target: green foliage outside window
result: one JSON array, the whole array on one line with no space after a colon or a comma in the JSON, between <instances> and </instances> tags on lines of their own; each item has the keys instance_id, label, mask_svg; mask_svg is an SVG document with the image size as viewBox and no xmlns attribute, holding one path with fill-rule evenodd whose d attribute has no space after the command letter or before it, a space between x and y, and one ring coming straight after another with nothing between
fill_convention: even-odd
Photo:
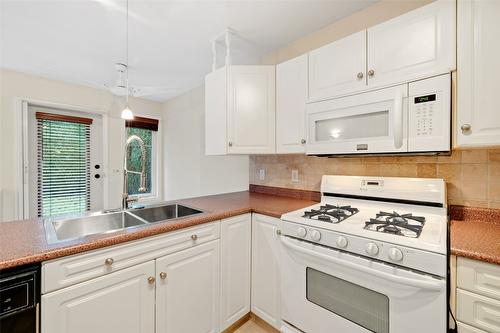
<instances>
[{"instance_id":1,"label":"green foliage outside window","mask_svg":"<svg viewBox=\"0 0 500 333\"><path fill-rule=\"evenodd\" d=\"M152 193L152 137L153 131L139 128L127 127L127 136L136 135L140 137L145 143L147 155L146 158L146 182L147 192L139 192L138 190L140 186L140 175L128 173L128 194L131 195ZM141 160L141 152L140 147L137 141L133 141L129 147L127 157L128 169L131 170L140 172L142 167Z\"/></svg>"}]
</instances>

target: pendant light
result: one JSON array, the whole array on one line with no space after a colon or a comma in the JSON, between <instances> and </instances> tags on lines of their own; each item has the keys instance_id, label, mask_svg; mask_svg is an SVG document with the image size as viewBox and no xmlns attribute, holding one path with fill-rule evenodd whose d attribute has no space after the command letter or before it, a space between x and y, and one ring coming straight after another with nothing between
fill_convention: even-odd
<instances>
[{"instance_id":1,"label":"pendant light","mask_svg":"<svg viewBox=\"0 0 500 333\"><path fill-rule=\"evenodd\" d=\"M127 120L132 120L134 119L134 115L132 111L129 106L129 70L128 66L129 62L129 0L127 0L126 3L126 103L125 107L122 111L121 114L121 118Z\"/></svg>"}]
</instances>

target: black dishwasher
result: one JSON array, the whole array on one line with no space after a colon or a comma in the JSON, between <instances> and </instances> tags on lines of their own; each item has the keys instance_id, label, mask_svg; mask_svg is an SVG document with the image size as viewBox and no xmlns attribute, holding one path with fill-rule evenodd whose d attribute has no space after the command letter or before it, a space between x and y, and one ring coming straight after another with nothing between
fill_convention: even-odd
<instances>
[{"instance_id":1,"label":"black dishwasher","mask_svg":"<svg viewBox=\"0 0 500 333\"><path fill-rule=\"evenodd\" d=\"M34 333L39 331L39 316L40 286L40 269L39 265L30 265L7 270L0 271L0 333Z\"/></svg>"}]
</instances>

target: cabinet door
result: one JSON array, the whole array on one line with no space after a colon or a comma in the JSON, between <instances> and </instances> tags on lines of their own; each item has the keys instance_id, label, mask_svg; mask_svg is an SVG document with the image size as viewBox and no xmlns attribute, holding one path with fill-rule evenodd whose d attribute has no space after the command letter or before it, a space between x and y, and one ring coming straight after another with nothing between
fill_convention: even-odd
<instances>
[{"instance_id":1,"label":"cabinet door","mask_svg":"<svg viewBox=\"0 0 500 333\"><path fill-rule=\"evenodd\" d=\"M251 264L251 214L247 214L225 219L221 221L221 320L221 331L226 329L245 315L250 312L250 286Z\"/></svg>"},{"instance_id":2,"label":"cabinet door","mask_svg":"<svg viewBox=\"0 0 500 333\"><path fill-rule=\"evenodd\" d=\"M458 36L457 107L456 142L458 146L487 146L500 144L500 111L497 98L498 92L498 78L500 74L500 45L497 40L500 33L500 2L483 0L464 0L458 2Z\"/></svg>"},{"instance_id":3,"label":"cabinet door","mask_svg":"<svg viewBox=\"0 0 500 333\"><path fill-rule=\"evenodd\" d=\"M455 47L456 43L455 10L455 1L440 0L407 13L368 29L368 65L367 70L369 87L381 86L400 83L437 74L449 72L455 68Z\"/></svg>"},{"instance_id":4,"label":"cabinet door","mask_svg":"<svg viewBox=\"0 0 500 333\"><path fill-rule=\"evenodd\" d=\"M228 137L228 153L233 154L262 154L275 153L275 66L231 66L228 70L228 90L227 117L228 121L227 125Z\"/></svg>"},{"instance_id":5,"label":"cabinet door","mask_svg":"<svg viewBox=\"0 0 500 333\"><path fill-rule=\"evenodd\" d=\"M155 269L154 260L146 263L134 266L99 278L94 279L63 289L42 296L41 307L41 313L42 333L107 333L111 332L130 333L155 333L155 285L148 282L148 277L155 277Z\"/></svg>"},{"instance_id":6,"label":"cabinet door","mask_svg":"<svg viewBox=\"0 0 500 333\"><path fill-rule=\"evenodd\" d=\"M366 88L366 79L365 75L366 65L366 30L354 34L312 51L309 54L309 100L314 101L326 99L341 95Z\"/></svg>"},{"instance_id":7,"label":"cabinet door","mask_svg":"<svg viewBox=\"0 0 500 333\"><path fill-rule=\"evenodd\" d=\"M157 283L156 292L156 333L215 333L219 331L219 268L219 239L211 242L204 244L160 258L156 260Z\"/></svg>"},{"instance_id":8,"label":"cabinet door","mask_svg":"<svg viewBox=\"0 0 500 333\"><path fill-rule=\"evenodd\" d=\"M278 219L256 214L252 214L252 289L251 306L252 312L277 329L280 329L281 314L280 309L280 282L279 259L279 237L277 234L277 230L280 220Z\"/></svg>"},{"instance_id":9,"label":"cabinet door","mask_svg":"<svg viewBox=\"0 0 500 333\"><path fill-rule=\"evenodd\" d=\"M305 54L276 66L276 126L277 148L277 153L305 153L305 115L308 87L308 56Z\"/></svg>"}]
</instances>

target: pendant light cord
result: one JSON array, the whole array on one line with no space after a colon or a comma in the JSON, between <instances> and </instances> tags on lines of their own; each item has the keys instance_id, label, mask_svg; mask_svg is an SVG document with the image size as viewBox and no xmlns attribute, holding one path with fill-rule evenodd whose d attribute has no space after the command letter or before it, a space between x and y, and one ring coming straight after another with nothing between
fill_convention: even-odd
<instances>
[{"instance_id":1,"label":"pendant light cord","mask_svg":"<svg viewBox=\"0 0 500 333\"><path fill-rule=\"evenodd\" d=\"M126 95L126 103L128 107L129 97L129 0L127 0L126 3L126 90L127 88Z\"/></svg>"}]
</instances>

